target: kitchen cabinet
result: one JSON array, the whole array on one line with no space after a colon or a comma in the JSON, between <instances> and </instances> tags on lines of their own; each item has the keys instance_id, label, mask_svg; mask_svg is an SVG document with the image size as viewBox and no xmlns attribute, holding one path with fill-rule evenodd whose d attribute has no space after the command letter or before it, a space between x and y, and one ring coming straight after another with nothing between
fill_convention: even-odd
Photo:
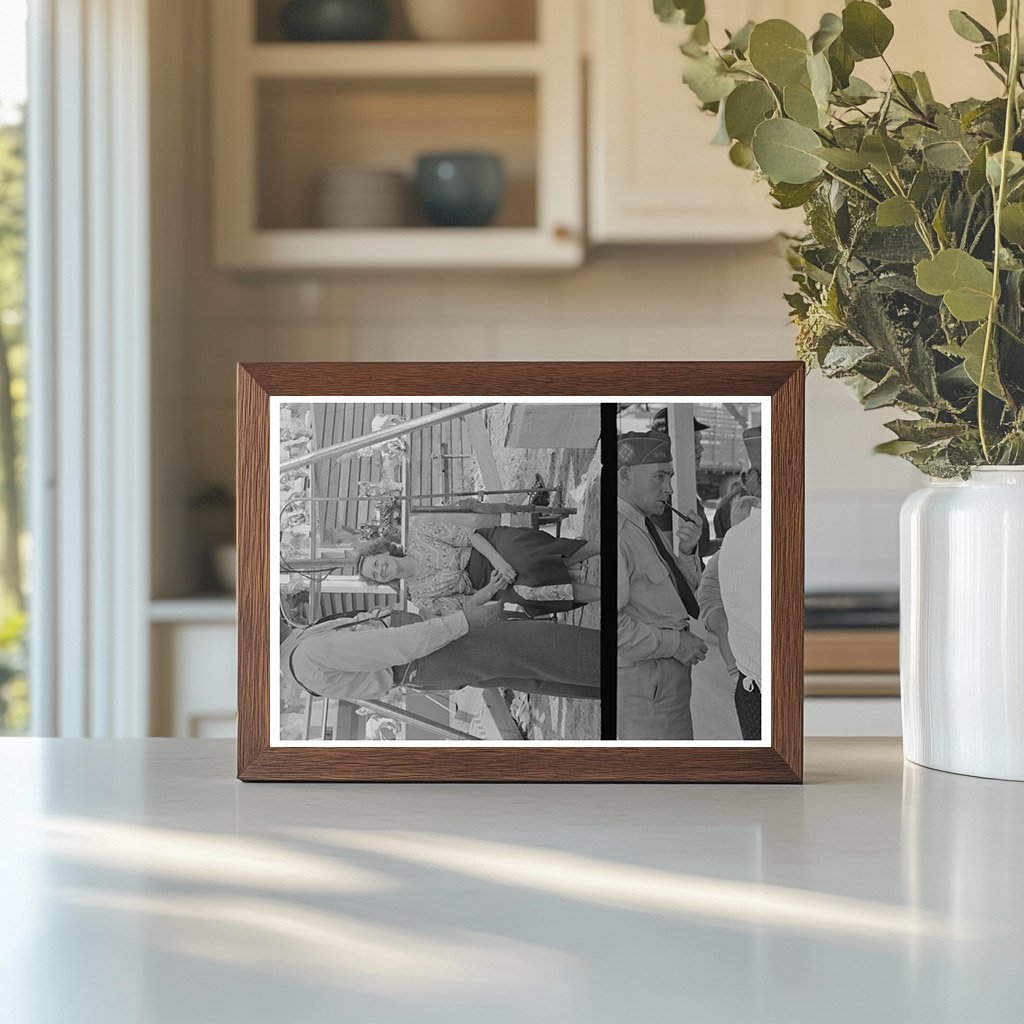
<instances>
[{"instance_id":1,"label":"kitchen cabinet","mask_svg":"<svg viewBox=\"0 0 1024 1024\"><path fill-rule=\"evenodd\" d=\"M293 42L282 39L277 24L278 0L220 0L211 6L213 40L212 115L214 246L217 265L228 270L367 267L532 267L577 265L583 258L582 70L578 4L558 0L537 0L534 39L482 42L425 43L403 36L370 42ZM410 199L405 226L351 229L319 226L313 197L324 174L342 167L399 172L410 182L418 154L467 150L494 152L503 160L506 182L504 201L493 225L478 228L430 227Z\"/></svg>"},{"instance_id":2,"label":"kitchen cabinet","mask_svg":"<svg viewBox=\"0 0 1024 1024\"><path fill-rule=\"evenodd\" d=\"M647 0L588 0L588 212L590 240L594 243L752 241L803 229L801 212L775 210L764 183L754 182L750 173L731 165L726 148L709 145L717 127L714 119L702 113L681 78L684 62L677 47L690 33L687 27L660 24ZM999 85L972 55L972 45L954 35L945 10L925 0L901 0L886 11L897 31L887 55L894 67L927 71L938 100L995 95ZM822 12L844 6L821 0L707 0L713 38L721 38L723 28L738 29L749 19L786 18L809 34L816 30ZM971 0L958 5L986 23L993 21L989 0ZM888 74L880 61L859 63L857 74L877 84Z\"/></svg>"},{"instance_id":3,"label":"kitchen cabinet","mask_svg":"<svg viewBox=\"0 0 1024 1024\"><path fill-rule=\"evenodd\" d=\"M236 612L234 598L226 596L153 601L150 608L151 636L151 735L184 738L225 738L235 736L236 710Z\"/></svg>"}]
</instances>

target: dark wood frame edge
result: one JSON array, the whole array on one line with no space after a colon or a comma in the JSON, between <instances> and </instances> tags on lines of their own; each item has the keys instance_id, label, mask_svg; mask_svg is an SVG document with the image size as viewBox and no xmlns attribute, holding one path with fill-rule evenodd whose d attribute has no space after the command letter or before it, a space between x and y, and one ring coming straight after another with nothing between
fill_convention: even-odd
<instances>
[{"instance_id":1,"label":"dark wood frame edge","mask_svg":"<svg viewBox=\"0 0 1024 1024\"><path fill-rule=\"evenodd\" d=\"M802 782L803 740L803 636L804 366L795 362L617 363L318 363L240 364L237 369L238 623L238 778L243 781L633 782L794 783ZM269 746L270 601L269 596L269 400L271 395L443 394L457 380L459 393L490 393L510 396L692 393L770 396L772 413L772 623L772 747L488 747L479 749L403 746L389 749ZM694 381L685 392L667 382L682 373Z\"/></svg>"}]
</instances>

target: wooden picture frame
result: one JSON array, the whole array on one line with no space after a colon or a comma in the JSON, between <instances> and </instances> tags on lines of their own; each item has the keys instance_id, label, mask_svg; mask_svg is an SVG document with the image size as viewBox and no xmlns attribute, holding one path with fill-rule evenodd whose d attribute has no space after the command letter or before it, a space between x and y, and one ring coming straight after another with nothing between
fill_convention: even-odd
<instances>
[{"instance_id":1,"label":"wooden picture frame","mask_svg":"<svg viewBox=\"0 0 1024 1024\"><path fill-rule=\"evenodd\" d=\"M239 364L237 373L238 601L238 778L244 781L655 782L802 782L803 738L804 366L794 362L496 363L301 363ZM762 593L770 596L770 647L769 734L758 744L635 743L617 738L582 744L473 744L279 745L271 737L271 678L279 662L272 633L271 568L271 407L294 396L365 405L371 396L441 396L439 402L453 402L453 392L460 396L492 396L500 402L591 399L606 408L624 396L673 396L670 401L684 403L694 396L748 397L770 412L770 535L770 579ZM608 664L615 665L615 573L608 555L617 536L606 495L615 495L612 474L602 475L601 654L603 688ZM599 446L605 467L615 455L615 434L605 429Z\"/></svg>"}]
</instances>

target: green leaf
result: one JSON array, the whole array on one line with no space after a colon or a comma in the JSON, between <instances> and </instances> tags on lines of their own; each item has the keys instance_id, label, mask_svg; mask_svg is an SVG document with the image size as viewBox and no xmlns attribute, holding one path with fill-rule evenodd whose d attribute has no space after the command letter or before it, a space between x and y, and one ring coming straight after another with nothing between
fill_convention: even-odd
<instances>
[{"instance_id":1,"label":"green leaf","mask_svg":"<svg viewBox=\"0 0 1024 1024\"><path fill-rule=\"evenodd\" d=\"M828 13L821 16L819 29L811 38L812 53L816 55L828 49L835 40L839 38L843 30L843 23L841 18L834 14Z\"/></svg>"},{"instance_id":2,"label":"green leaf","mask_svg":"<svg viewBox=\"0 0 1024 1024\"><path fill-rule=\"evenodd\" d=\"M966 181L966 186L970 195L975 196L986 185L986 167L988 155L987 147L982 147L975 155L971 161Z\"/></svg>"},{"instance_id":3,"label":"green leaf","mask_svg":"<svg viewBox=\"0 0 1024 1024\"><path fill-rule=\"evenodd\" d=\"M738 167L748 170L757 170L758 166L752 150L749 145L741 141L735 141L731 147L729 152L729 156L731 163Z\"/></svg>"},{"instance_id":4,"label":"green leaf","mask_svg":"<svg viewBox=\"0 0 1024 1024\"><path fill-rule=\"evenodd\" d=\"M865 169L871 166L870 160L865 156L852 150L830 147L819 147L813 152L831 165L845 171L856 171Z\"/></svg>"},{"instance_id":5,"label":"green leaf","mask_svg":"<svg viewBox=\"0 0 1024 1024\"><path fill-rule=\"evenodd\" d=\"M927 294L943 296L944 302L954 317L964 322L971 322L987 318L989 309L992 274L982 261L959 249L948 249L938 253L935 257L920 261L915 268L917 284Z\"/></svg>"},{"instance_id":6,"label":"green leaf","mask_svg":"<svg viewBox=\"0 0 1024 1024\"><path fill-rule=\"evenodd\" d=\"M771 83L783 87L796 83L805 73L809 52L807 39L795 26L781 19L770 19L755 26L751 33L748 58L755 68Z\"/></svg>"},{"instance_id":7,"label":"green leaf","mask_svg":"<svg viewBox=\"0 0 1024 1024\"><path fill-rule=\"evenodd\" d=\"M779 183L772 186L771 194L779 209L791 209L802 207L816 192L818 185L817 181L797 185L786 183Z\"/></svg>"},{"instance_id":8,"label":"green leaf","mask_svg":"<svg viewBox=\"0 0 1024 1024\"><path fill-rule=\"evenodd\" d=\"M701 46L707 46L710 41L710 31L708 23L706 19L701 19L694 27L691 38L691 40Z\"/></svg>"},{"instance_id":9,"label":"green leaf","mask_svg":"<svg viewBox=\"0 0 1024 1024\"><path fill-rule=\"evenodd\" d=\"M729 95L736 86L734 79L723 69L717 60L705 59L691 59L687 63L683 76L683 81L704 104L720 101Z\"/></svg>"},{"instance_id":10,"label":"green leaf","mask_svg":"<svg viewBox=\"0 0 1024 1024\"><path fill-rule=\"evenodd\" d=\"M900 144L893 139L879 134L871 134L864 137L859 152L867 159L872 167L884 173L892 173L903 158L904 152Z\"/></svg>"},{"instance_id":11,"label":"green leaf","mask_svg":"<svg viewBox=\"0 0 1024 1024\"><path fill-rule=\"evenodd\" d=\"M804 81L784 87L783 92L783 105L786 115L797 123L811 129L817 129L824 126L823 116L808 82Z\"/></svg>"},{"instance_id":12,"label":"green leaf","mask_svg":"<svg viewBox=\"0 0 1024 1024\"><path fill-rule=\"evenodd\" d=\"M946 229L946 222L949 206L950 193L947 188L943 193L934 216L931 223L941 246L943 247L948 246L949 240L948 233Z\"/></svg>"},{"instance_id":13,"label":"green leaf","mask_svg":"<svg viewBox=\"0 0 1024 1024\"><path fill-rule=\"evenodd\" d=\"M926 104L934 103L934 96L927 76L925 72L919 71L913 73L912 77L917 87L918 94Z\"/></svg>"},{"instance_id":14,"label":"green leaf","mask_svg":"<svg viewBox=\"0 0 1024 1024\"><path fill-rule=\"evenodd\" d=\"M751 33L756 23L753 21L748 21L745 25L730 36L729 41L723 49L745 54L749 47Z\"/></svg>"},{"instance_id":15,"label":"green leaf","mask_svg":"<svg viewBox=\"0 0 1024 1024\"><path fill-rule=\"evenodd\" d=\"M827 124L827 116L830 98L833 86L833 76L827 58L823 53L810 58L807 63L808 76L811 92L814 97L819 109L823 114L822 125Z\"/></svg>"},{"instance_id":16,"label":"green leaf","mask_svg":"<svg viewBox=\"0 0 1024 1024\"><path fill-rule=\"evenodd\" d=\"M993 0L993 7L997 25L1006 17L1007 11L1007 0Z\"/></svg>"},{"instance_id":17,"label":"green leaf","mask_svg":"<svg viewBox=\"0 0 1024 1024\"><path fill-rule=\"evenodd\" d=\"M862 404L867 411L893 405L899 396L902 389L900 378L894 374L864 396L861 400Z\"/></svg>"},{"instance_id":18,"label":"green leaf","mask_svg":"<svg viewBox=\"0 0 1024 1024\"><path fill-rule=\"evenodd\" d=\"M832 43L827 52L829 63L837 88L844 89L849 86L855 65L855 57L852 51L841 36Z\"/></svg>"},{"instance_id":19,"label":"green leaf","mask_svg":"<svg viewBox=\"0 0 1024 1024\"><path fill-rule=\"evenodd\" d=\"M1024 172L1024 157L1015 151L1007 152L1006 167L1006 179L1008 189L1012 191L1015 182ZM987 158L986 165L986 177L994 192L998 189L1003 166L1003 152L997 152Z\"/></svg>"},{"instance_id":20,"label":"green leaf","mask_svg":"<svg viewBox=\"0 0 1024 1024\"><path fill-rule=\"evenodd\" d=\"M898 97L903 104L912 107L921 105L921 98L918 94L917 84L912 76L901 72L895 72L892 77L892 83L896 90Z\"/></svg>"},{"instance_id":21,"label":"green leaf","mask_svg":"<svg viewBox=\"0 0 1024 1024\"><path fill-rule=\"evenodd\" d=\"M963 38L975 44L980 44L987 41L993 42L996 36L975 19L965 12L957 10L949 10L949 20L955 32Z\"/></svg>"},{"instance_id":22,"label":"green leaf","mask_svg":"<svg viewBox=\"0 0 1024 1024\"><path fill-rule=\"evenodd\" d=\"M725 126L731 138L749 145L756 127L775 111L775 100L769 88L761 82L747 82L739 84L725 101Z\"/></svg>"},{"instance_id":23,"label":"green leaf","mask_svg":"<svg viewBox=\"0 0 1024 1024\"><path fill-rule=\"evenodd\" d=\"M958 435L963 429L960 424L952 423L941 423L921 418L917 420L907 420L899 419L886 423L885 427L895 434L900 441L913 441L919 444L927 444L951 438Z\"/></svg>"},{"instance_id":24,"label":"green leaf","mask_svg":"<svg viewBox=\"0 0 1024 1024\"><path fill-rule=\"evenodd\" d=\"M878 97L880 94L870 84L855 76L850 76L848 84L841 92L842 98L853 105L857 105Z\"/></svg>"},{"instance_id":25,"label":"green leaf","mask_svg":"<svg viewBox=\"0 0 1024 1024\"><path fill-rule=\"evenodd\" d=\"M695 25L705 18L705 0L653 0L654 11L661 21L668 24L682 24Z\"/></svg>"},{"instance_id":26,"label":"green leaf","mask_svg":"<svg viewBox=\"0 0 1024 1024\"><path fill-rule=\"evenodd\" d=\"M920 447L919 442L904 440L892 440L875 445L873 449L874 453L901 456L909 452L914 451Z\"/></svg>"},{"instance_id":27,"label":"green leaf","mask_svg":"<svg viewBox=\"0 0 1024 1024\"><path fill-rule=\"evenodd\" d=\"M879 204L875 212L875 221L877 226L881 228L910 226L916 223L917 219L915 208L909 200L902 197L897 196L887 199Z\"/></svg>"},{"instance_id":28,"label":"green leaf","mask_svg":"<svg viewBox=\"0 0 1024 1024\"><path fill-rule=\"evenodd\" d=\"M885 51L893 37L894 29L892 22L874 5L863 0L853 0L843 10L843 38L853 51L862 59L880 57Z\"/></svg>"},{"instance_id":29,"label":"green leaf","mask_svg":"<svg viewBox=\"0 0 1024 1024\"><path fill-rule=\"evenodd\" d=\"M959 171L968 170L971 166L971 158L961 143L952 141L941 140L925 144L922 148L922 153L925 160L934 167L940 170L951 171Z\"/></svg>"},{"instance_id":30,"label":"green leaf","mask_svg":"<svg viewBox=\"0 0 1024 1024\"><path fill-rule=\"evenodd\" d=\"M938 346L937 350L953 358L963 360L963 369L975 386L980 386L982 362L984 351L985 325L981 325L971 334L961 346ZM999 380L996 364L996 351L994 341L991 345L985 375L985 391L1005 401L1005 392Z\"/></svg>"},{"instance_id":31,"label":"green leaf","mask_svg":"<svg viewBox=\"0 0 1024 1024\"><path fill-rule=\"evenodd\" d=\"M731 140L725 127L724 121L724 117L721 110L721 105L719 105L716 133L711 140L711 145L716 146L730 146Z\"/></svg>"},{"instance_id":32,"label":"green leaf","mask_svg":"<svg viewBox=\"0 0 1024 1024\"><path fill-rule=\"evenodd\" d=\"M927 164L923 164L915 176L908 194L909 199L917 206L922 206L930 191L934 180L934 176Z\"/></svg>"},{"instance_id":33,"label":"green leaf","mask_svg":"<svg viewBox=\"0 0 1024 1024\"><path fill-rule=\"evenodd\" d=\"M1003 210L1001 217L1001 234L1004 239L1016 245L1024 246L1024 203L1015 203L1007 205Z\"/></svg>"},{"instance_id":34,"label":"green leaf","mask_svg":"<svg viewBox=\"0 0 1024 1024\"><path fill-rule=\"evenodd\" d=\"M787 119L777 118L760 123L753 134L752 147L760 169L772 183L804 184L818 178L826 166L826 162L814 153L820 144L820 140L815 132Z\"/></svg>"}]
</instances>

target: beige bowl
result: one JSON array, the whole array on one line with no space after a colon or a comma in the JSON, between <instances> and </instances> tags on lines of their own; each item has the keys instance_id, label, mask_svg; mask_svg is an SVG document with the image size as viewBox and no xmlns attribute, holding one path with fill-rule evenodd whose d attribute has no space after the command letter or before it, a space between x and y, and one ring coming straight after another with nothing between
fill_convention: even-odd
<instances>
[{"instance_id":1,"label":"beige bowl","mask_svg":"<svg viewBox=\"0 0 1024 1024\"><path fill-rule=\"evenodd\" d=\"M514 41L536 39L536 0L404 0L404 7L409 26L416 37L425 41Z\"/></svg>"},{"instance_id":2,"label":"beige bowl","mask_svg":"<svg viewBox=\"0 0 1024 1024\"><path fill-rule=\"evenodd\" d=\"M398 228L406 224L408 208L408 184L403 175L394 172L360 168L338 168L327 172L321 177L316 197L316 224L323 228L354 229Z\"/></svg>"}]
</instances>

